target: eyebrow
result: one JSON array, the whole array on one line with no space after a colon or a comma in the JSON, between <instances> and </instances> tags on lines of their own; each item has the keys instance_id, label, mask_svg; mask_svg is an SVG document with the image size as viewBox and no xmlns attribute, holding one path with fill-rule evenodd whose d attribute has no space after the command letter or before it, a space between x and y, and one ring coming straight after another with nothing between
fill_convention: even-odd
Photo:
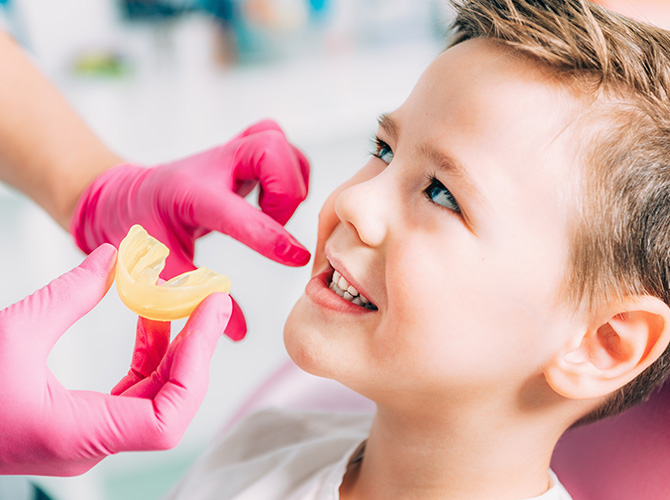
<instances>
[{"instance_id":1,"label":"eyebrow","mask_svg":"<svg viewBox=\"0 0 670 500\"><path fill-rule=\"evenodd\" d=\"M393 140L397 140L399 133L399 127L396 121L388 114L384 113L378 117L378 123L379 127L385 131Z\"/></svg>"},{"instance_id":2,"label":"eyebrow","mask_svg":"<svg viewBox=\"0 0 670 500\"><path fill-rule=\"evenodd\" d=\"M426 143L418 145L418 153L433 163L439 170L448 174L457 176L463 183L468 195L481 200L481 197L475 183L461 163L452 157ZM393 141L397 141L400 134L400 127L397 121L389 114L386 113L379 116L378 121L379 126Z\"/></svg>"}]
</instances>

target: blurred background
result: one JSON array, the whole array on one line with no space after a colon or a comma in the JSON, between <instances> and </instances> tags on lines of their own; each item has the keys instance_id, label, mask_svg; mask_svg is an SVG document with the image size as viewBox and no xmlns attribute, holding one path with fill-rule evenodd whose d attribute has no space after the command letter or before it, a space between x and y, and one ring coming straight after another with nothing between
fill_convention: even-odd
<instances>
[{"instance_id":1,"label":"blurred background","mask_svg":"<svg viewBox=\"0 0 670 500\"><path fill-rule=\"evenodd\" d=\"M290 140L304 151L312 163L311 194L286 227L311 250L315 246L318 210L330 191L353 174L366 161L378 115L400 105L427 64L441 49L450 13L444 0L58 0L0 0L0 23L18 39L36 63L92 127L115 150L130 161L150 165L173 160L223 142L253 122L269 116L280 123ZM283 322L308 280L309 268L287 269L260 256L225 236L210 233L197 244L196 261L232 278L232 292L245 311L250 332L239 345L222 338L213 361L208 395L178 448L167 452L132 453L110 457L82 477L70 478L31 478L56 500L153 500L165 494L259 384L288 360L282 341ZM5 235L0 250L0 309L16 302L79 263L84 258L69 236L32 202L0 184L0 232ZM48 365L67 388L108 392L128 369L134 338L136 317L120 302L114 286L96 309L67 332L52 352ZM173 333L184 324L175 323Z\"/></svg>"}]
</instances>

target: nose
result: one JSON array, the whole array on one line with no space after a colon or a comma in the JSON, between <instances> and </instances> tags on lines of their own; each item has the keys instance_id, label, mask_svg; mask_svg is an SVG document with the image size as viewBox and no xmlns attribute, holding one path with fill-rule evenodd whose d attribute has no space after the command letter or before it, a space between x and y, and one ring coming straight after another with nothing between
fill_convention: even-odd
<instances>
[{"instance_id":1,"label":"nose","mask_svg":"<svg viewBox=\"0 0 670 500\"><path fill-rule=\"evenodd\" d=\"M341 192L335 201L335 212L342 222L350 224L357 233L361 241L365 244L372 247L378 247L383 244L387 237L393 215L392 204L398 201L398 195L394 191L387 169L374 177L354 185Z\"/></svg>"}]
</instances>

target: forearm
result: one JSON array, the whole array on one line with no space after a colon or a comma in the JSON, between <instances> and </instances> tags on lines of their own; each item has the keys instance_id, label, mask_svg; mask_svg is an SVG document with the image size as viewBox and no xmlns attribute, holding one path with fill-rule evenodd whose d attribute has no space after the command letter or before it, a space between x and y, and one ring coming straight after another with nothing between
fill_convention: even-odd
<instances>
[{"instance_id":1,"label":"forearm","mask_svg":"<svg viewBox=\"0 0 670 500\"><path fill-rule=\"evenodd\" d=\"M67 229L78 198L87 185L104 170L122 161L96 136L56 89L31 63L18 45L5 33L0 32L0 59L2 65L0 85L0 179L23 192L41 206L62 226Z\"/></svg>"}]
</instances>

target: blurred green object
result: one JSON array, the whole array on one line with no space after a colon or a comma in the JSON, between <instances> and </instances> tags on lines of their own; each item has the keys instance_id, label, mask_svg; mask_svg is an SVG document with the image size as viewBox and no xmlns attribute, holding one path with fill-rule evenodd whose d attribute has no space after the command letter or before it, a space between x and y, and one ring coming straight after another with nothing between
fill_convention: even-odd
<instances>
[{"instance_id":1,"label":"blurred green object","mask_svg":"<svg viewBox=\"0 0 670 500\"><path fill-rule=\"evenodd\" d=\"M72 67L74 73L78 75L101 77L119 77L127 75L130 71L130 65L122 55L111 51L90 51L77 56Z\"/></svg>"},{"instance_id":2,"label":"blurred green object","mask_svg":"<svg viewBox=\"0 0 670 500\"><path fill-rule=\"evenodd\" d=\"M118 0L122 15L127 19L132 21L141 20L160 20L172 18L194 11L197 7L198 0Z\"/></svg>"},{"instance_id":3,"label":"blurred green object","mask_svg":"<svg viewBox=\"0 0 670 500\"><path fill-rule=\"evenodd\" d=\"M40 488L36 486L35 487L35 493L34 500L51 500L53 499Z\"/></svg>"},{"instance_id":4,"label":"blurred green object","mask_svg":"<svg viewBox=\"0 0 670 500\"><path fill-rule=\"evenodd\" d=\"M132 467L126 467L107 474L104 481L104 500L158 500L164 497L179 481L189 468L202 453L201 448L191 450L169 453L165 456L158 456L146 452L141 455L141 460Z\"/></svg>"}]
</instances>

